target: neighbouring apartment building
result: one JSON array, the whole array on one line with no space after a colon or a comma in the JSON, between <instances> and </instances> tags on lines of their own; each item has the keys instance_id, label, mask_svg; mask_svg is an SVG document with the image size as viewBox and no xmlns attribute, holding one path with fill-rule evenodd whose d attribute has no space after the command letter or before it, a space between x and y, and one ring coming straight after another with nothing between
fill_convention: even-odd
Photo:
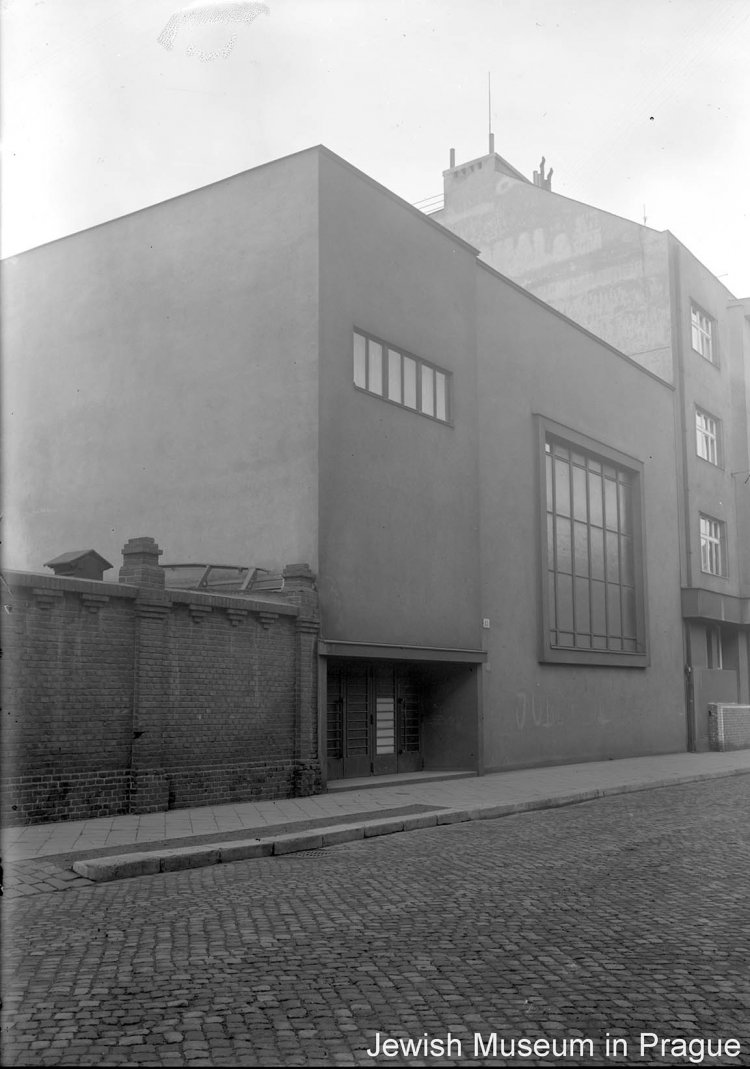
<instances>
[{"instance_id":1,"label":"neighbouring apartment building","mask_svg":"<svg viewBox=\"0 0 750 1069\"><path fill-rule=\"evenodd\" d=\"M152 534L173 561L205 560L280 570L291 561L305 561L316 576L319 601L317 753L324 779L423 769L485 770L683 750L687 747L681 619L748 609L740 594L740 551L732 539L715 543L730 574L704 577L677 549L685 502L677 492L689 449L676 452L673 413L686 388L573 321L479 259L474 247L320 146L13 257L4 264L7 456L5 566L33 571L65 550L88 545L111 561L131 534ZM735 518L710 476L729 486L736 442L721 439L722 468L707 460L700 512L734 531ZM698 355L694 377L717 375L698 399L705 415L723 413L725 367ZM684 285L706 313L724 319L708 284L700 291L684 269ZM182 711L186 734L194 716L211 717L207 703ZM721 330L745 329L736 314Z\"/></svg>"},{"instance_id":2,"label":"neighbouring apartment building","mask_svg":"<svg viewBox=\"0 0 750 1069\"><path fill-rule=\"evenodd\" d=\"M554 193L543 162L531 182L494 151L491 142L489 155L456 166L454 153L444 176L444 207L430 216L480 249L480 258L623 352L673 386L673 427L679 498L679 533L671 553L679 559L690 749L708 749L706 709L711 702L749 703L750 573L750 298L739 300L668 231L659 231Z\"/></svg>"}]
</instances>

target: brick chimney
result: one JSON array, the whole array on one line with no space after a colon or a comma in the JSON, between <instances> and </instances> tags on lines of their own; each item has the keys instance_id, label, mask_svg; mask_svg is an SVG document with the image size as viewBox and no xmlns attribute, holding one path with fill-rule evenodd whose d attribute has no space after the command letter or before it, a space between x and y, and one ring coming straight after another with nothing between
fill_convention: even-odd
<instances>
[{"instance_id":1,"label":"brick chimney","mask_svg":"<svg viewBox=\"0 0 750 1069\"><path fill-rule=\"evenodd\" d=\"M122 549L123 559L123 564L119 572L119 579L121 583L145 587L163 589L165 585L165 573L158 563L163 551L158 546L155 540L149 537L131 538Z\"/></svg>"}]
</instances>

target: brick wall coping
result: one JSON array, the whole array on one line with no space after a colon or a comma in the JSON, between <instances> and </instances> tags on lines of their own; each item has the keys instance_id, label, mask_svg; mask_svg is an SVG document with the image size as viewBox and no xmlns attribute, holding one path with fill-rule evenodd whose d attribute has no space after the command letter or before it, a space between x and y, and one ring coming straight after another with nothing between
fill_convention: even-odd
<instances>
[{"instance_id":1,"label":"brick wall coping","mask_svg":"<svg viewBox=\"0 0 750 1069\"><path fill-rule=\"evenodd\" d=\"M295 605L269 599L263 599L254 597L221 595L189 590L175 589L167 589L166 592L174 603L191 604L200 604L205 606L244 609L248 611L261 611L273 613L280 615L299 616L299 608Z\"/></svg>"},{"instance_id":2,"label":"brick wall coping","mask_svg":"<svg viewBox=\"0 0 750 1069\"><path fill-rule=\"evenodd\" d=\"M140 588L111 582L60 576L51 574L3 570L2 575L5 582L12 590L26 587L35 589L56 590L72 593L85 593L113 597L136 599Z\"/></svg>"},{"instance_id":3,"label":"brick wall coping","mask_svg":"<svg viewBox=\"0 0 750 1069\"><path fill-rule=\"evenodd\" d=\"M90 594L115 598L136 599L142 589L147 593L157 593L161 596L166 595L173 604L197 604L213 608L241 609L250 612L265 612L295 617L299 616L299 608L295 605L274 600L243 596L229 596L188 590L168 589L163 591L126 584L27 572L3 570L2 577L11 591L26 588L41 590L57 590L74 594Z\"/></svg>"}]
</instances>

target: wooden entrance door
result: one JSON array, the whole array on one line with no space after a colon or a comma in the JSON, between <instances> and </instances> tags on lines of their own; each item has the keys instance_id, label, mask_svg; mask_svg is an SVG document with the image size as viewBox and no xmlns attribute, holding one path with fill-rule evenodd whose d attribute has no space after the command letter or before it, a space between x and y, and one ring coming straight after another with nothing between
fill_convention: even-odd
<instances>
[{"instance_id":1,"label":"wooden entrance door","mask_svg":"<svg viewBox=\"0 0 750 1069\"><path fill-rule=\"evenodd\" d=\"M388 774L400 771L411 771L422 768L419 691L415 680L411 677L407 666L378 663L371 665L359 663L329 664L327 680L328 697L327 714L328 777L332 779Z\"/></svg>"}]
</instances>

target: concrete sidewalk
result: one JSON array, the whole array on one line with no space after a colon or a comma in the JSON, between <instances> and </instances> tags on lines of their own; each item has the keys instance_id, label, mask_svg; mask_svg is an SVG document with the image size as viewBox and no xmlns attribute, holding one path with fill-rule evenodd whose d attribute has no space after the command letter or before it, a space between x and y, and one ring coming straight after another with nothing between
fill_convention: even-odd
<instances>
[{"instance_id":1,"label":"concrete sidewalk","mask_svg":"<svg viewBox=\"0 0 750 1069\"><path fill-rule=\"evenodd\" d=\"M320 847L354 839L466 820L494 818L522 811L571 804L607 795L750 772L750 750L727 753L677 754L530 769L476 776L433 778L426 774L391 779L387 784L377 779L352 782L352 788L306 798L181 809L139 816L129 815L4 829L2 837L7 890L12 896L79 885L87 880L99 881Z\"/></svg>"}]
</instances>

